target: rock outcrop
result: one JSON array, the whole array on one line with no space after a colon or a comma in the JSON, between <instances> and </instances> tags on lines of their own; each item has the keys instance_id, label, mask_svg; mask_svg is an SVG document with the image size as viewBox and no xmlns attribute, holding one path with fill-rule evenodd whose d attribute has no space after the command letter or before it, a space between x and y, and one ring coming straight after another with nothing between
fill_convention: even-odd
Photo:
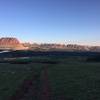
<instances>
[{"instance_id":1,"label":"rock outcrop","mask_svg":"<svg viewBox=\"0 0 100 100\"><path fill-rule=\"evenodd\" d=\"M28 49L22 45L19 41L18 39L11 37L3 37L5 38L1 38L0 41L0 50L23 50Z\"/></svg>"}]
</instances>

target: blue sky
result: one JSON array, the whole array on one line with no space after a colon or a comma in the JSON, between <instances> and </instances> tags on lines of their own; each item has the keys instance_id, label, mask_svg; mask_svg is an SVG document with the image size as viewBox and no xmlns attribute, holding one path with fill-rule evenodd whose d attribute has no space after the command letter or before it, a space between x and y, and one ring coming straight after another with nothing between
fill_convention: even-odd
<instances>
[{"instance_id":1,"label":"blue sky","mask_svg":"<svg viewBox=\"0 0 100 100\"><path fill-rule=\"evenodd\" d=\"M27 41L32 42L43 43L45 42L50 43L54 42L55 43L77 43L95 45L100 45L100 0L0 0L0 37L6 36L15 37L16 37L22 41Z\"/></svg>"}]
</instances>

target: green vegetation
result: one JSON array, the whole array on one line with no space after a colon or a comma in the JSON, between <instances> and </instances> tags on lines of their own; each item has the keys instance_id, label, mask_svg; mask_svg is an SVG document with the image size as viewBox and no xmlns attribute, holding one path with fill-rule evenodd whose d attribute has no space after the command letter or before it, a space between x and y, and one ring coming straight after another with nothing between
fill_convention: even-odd
<instances>
[{"instance_id":1,"label":"green vegetation","mask_svg":"<svg viewBox=\"0 0 100 100\"><path fill-rule=\"evenodd\" d=\"M78 57L58 57L54 56L56 57L35 57L27 59L16 59L17 63L1 63L0 66L0 100L6 100L11 96L12 96L22 83L25 79L31 79L32 77L32 73L39 74L40 76L40 80L42 80L42 74L45 66L47 68L48 72L48 77L52 100L63 100L62 97L65 100L100 100L100 63L86 62L85 63L86 58ZM24 62L22 61L26 62L27 61L31 63L25 64L20 64L17 62ZM40 86L41 88L41 83L42 82L38 83ZM55 62L57 63L54 63Z\"/></svg>"},{"instance_id":2,"label":"green vegetation","mask_svg":"<svg viewBox=\"0 0 100 100\"><path fill-rule=\"evenodd\" d=\"M71 63L62 64L52 67L53 68L49 68L49 78L50 84L52 88L52 96L56 97L52 100L59 100L60 96L64 96L65 100L94 100L99 100L100 98L100 63L77 63L73 62Z\"/></svg>"},{"instance_id":3,"label":"green vegetation","mask_svg":"<svg viewBox=\"0 0 100 100\"><path fill-rule=\"evenodd\" d=\"M12 96L22 83L25 79L30 79L32 76L33 71L34 73L38 73L38 68L40 71L40 67L39 63L37 67L37 64L31 65L33 64L28 65L24 64L24 65L17 64L13 64L3 63L4 64L0 64L0 100L6 100L11 96ZM34 70L35 68L35 72Z\"/></svg>"}]
</instances>

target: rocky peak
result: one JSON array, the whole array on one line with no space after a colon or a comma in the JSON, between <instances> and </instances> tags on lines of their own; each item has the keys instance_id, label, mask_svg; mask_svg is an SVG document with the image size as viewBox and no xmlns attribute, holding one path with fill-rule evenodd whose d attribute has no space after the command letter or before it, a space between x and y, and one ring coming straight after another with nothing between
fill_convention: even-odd
<instances>
[{"instance_id":1,"label":"rocky peak","mask_svg":"<svg viewBox=\"0 0 100 100\"><path fill-rule=\"evenodd\" d=\"M16 38L12 38L6 37L5 38L1 38L0 41L0 45L13 45L20 44L20 43Z\"/></svg>"},{"instance_id":2,"label":"rocky peak","mask_svg":"<svg viewBox=\"0 0 100 100\"><path fill-rule=\"evenodd\" d=\"M0 39L0 49L5 49L18 50L26 49L19 41L17 38L9 37L4 37Z\"/></svg>"}]
</instances>

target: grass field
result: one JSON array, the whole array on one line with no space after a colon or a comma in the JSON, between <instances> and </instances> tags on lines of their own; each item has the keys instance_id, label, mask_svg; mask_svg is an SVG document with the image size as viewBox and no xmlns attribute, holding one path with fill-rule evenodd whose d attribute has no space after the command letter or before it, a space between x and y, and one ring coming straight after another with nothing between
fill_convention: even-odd
<instances>
[{"instance_id":1,"label":"grass field","mask_svg":"<svg viewBox=\"0 0 100 100\"><path fill-rule=\"evenodd\" d=\"M51 68L47 71L49 71L49 78L52 89L52 97L53 95L55 99L52 100L61 100L62 97L59 96L63 96L64 100L100 100L100 76L99 78L100 74L100 63L98 64L94 63L90 64L92 63L69 63L67 64L61 64Z\"/></svg>"},{"instance_id":2,"label":"grass field","mask_svg":"<svg viewBox=\"0 0 100 100\"><path fill-rule=\"evenodd\" d=\"M0 63L0 100L12 100L11 97L14 95L19 95L19 94L15 92L21 89L20 88L24 81L25 84L25 80L29 82L30 79L31 81L31 83L27 83L21 90L22 92L23 90L23 94L21 93L24 96L17 98L19 99L13 99L16 100L100 100L100 63L92 62L87 62L86 63L85 58L79 57L67 57L63 56L65 57L34 57L29 60L30 59L26 60L17 59L17 62L27 62L25 61L32 62L27 64L21 63L23 64L15 63ZM25 92L24 93L24 88L27 87L27 92ZM34 93L32 94L30 93L34 91ZM30 84L32 85L28 86L26 86ZM35 87L32 89L30 88ZM31 77L35 76L34 77L34 78Z\"/></svg>"}]
</instances>

